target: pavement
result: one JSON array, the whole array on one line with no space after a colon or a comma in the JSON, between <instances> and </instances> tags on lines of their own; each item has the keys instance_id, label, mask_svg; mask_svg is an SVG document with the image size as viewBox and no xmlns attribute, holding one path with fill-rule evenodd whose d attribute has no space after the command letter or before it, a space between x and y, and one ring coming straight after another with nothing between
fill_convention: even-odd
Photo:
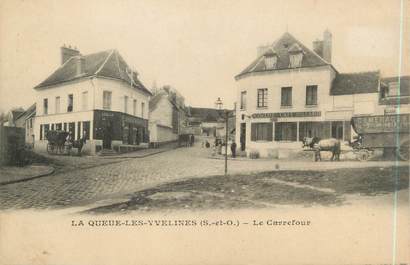
<instances>
[{"instance_id":1,"label":"pavement","mask_svg":"<svg viewBox=\"0 0 410 265\"><path fill-rule=\"evenodd\" d=\"M24 167L7 167L9 166L0 167L0 186L3 185L20 182L23 181L30 180L44 176L50 175L50 174L54 173L54 167L46 165L29 165Z\"/></svg>"},{"instance_id":2,"label":"pavement","mask_svg":"<svg viewBox=\"0 0 410 265\"><path fill-rule=\"evenodd\" d=\"M60 208L95 204L102 201L122 197L129 193L148 188L164 183L185 179L224 174L224 160L208 159L210 150L198 147L190 148L180 148L140 158L133 158L127 157L123 160L116 158L98 160L108 162L103 165L95 163L97 158L87 157L65 157L61 159L72 159L69 170L57 170L55 174L48 176L27 181L0 186L0 209L49 208ZM274 170L324 170L341 168L364 167L387 167L396 165L395 161L353 162L322 162L266 160L252 160L250 161L229 161L228 170L229 174L260 172Z\"/></svg>"}]
</instances>

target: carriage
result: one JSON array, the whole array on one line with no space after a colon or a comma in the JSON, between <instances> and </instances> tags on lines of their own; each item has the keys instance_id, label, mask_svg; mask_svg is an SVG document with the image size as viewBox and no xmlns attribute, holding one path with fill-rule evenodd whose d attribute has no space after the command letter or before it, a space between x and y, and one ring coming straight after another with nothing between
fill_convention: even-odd
<instances>
[{"instance_id":1,"label":"carriage","mask_svg":"<svg viewBox=\"0 0 410 265\"><path fill-rule=\"evenodd\" d=\"M69 154L72 147L72 144L66 144L66 139L69 133L69 132L58 130L51 130L46 133L46 138L48 142L47 145L47 152L50 154Z\"/></svg>"},{"instance_id":2,"label":"carriage","mask_svg":"<svg viewBox=\"0 0 410 265\"><path fill-rule=\"evenodd\" d=\"M354 130L358 135L357 139L353 146L355 150L359 153L359 159L363 160L367 160L376 149L381 149L385 153L393 153L399 160L409 161L410 139L410 114L393 114L391 115L361 116L353 117L351 122Z\"/></svg>"}]
</instances>

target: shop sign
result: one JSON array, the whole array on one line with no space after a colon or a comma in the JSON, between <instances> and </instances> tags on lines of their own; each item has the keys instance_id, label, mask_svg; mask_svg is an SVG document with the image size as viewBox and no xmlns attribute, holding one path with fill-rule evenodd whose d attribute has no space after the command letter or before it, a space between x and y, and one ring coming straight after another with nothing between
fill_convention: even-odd
<instances>
[{"instance_id":1,"label":"shop sign","mask_svg":"<svg viewBox=\"0 0 410 265\"><path fill-rule=\"evenodd\" d=\"M320 117L321 115L321 111L307 111L305 112L287 112L267 113L256 113L252 114L252 118L268 118L272 119L283 118L305 117Z\"/></svg>"}]
</instances>

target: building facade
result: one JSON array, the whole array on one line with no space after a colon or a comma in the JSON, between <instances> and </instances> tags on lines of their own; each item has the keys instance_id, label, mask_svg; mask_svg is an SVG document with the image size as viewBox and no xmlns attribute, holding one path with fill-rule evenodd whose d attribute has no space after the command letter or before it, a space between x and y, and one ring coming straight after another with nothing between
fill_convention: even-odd
<instances>
[{"instance_id":1,"label":"building facade","mask_svg":"<svg viewBox=\"0 0 410 265\"><path fill-rule=\"evenodd\" d=\"M155 147L164 144L177 141L180 134L183 134L185 130L186 118L184 100L182 96L174 90L169 87L165 87L162 89L158 90L154 96L151 99L149 103L149 124L150 144Z\"/></svg>"},{"instance_id":2,"label":"building facade","mask_svg":"<svg viewBox=\"0 0 410 265\"><path fill-rule=\"evenodd\" d=\"M75 140L84 136L88 140L84 148L86 152L93 154L103 149L114 149L121 145L148 145L148 104L151 93L138 79L137 73L131 70L117 50L110 50L87 55L81 55L78 50L62 46L61 51L62 65L44 81L35 87L36 93L36 121L34 127L36 149L45 149L47 144L46 135L48 130L62 130L71 132Z\"/></svg>"},{"instance_id":3,"label":"building facade","mask_svg":"<svg viewBox=\"0 0 410 265\"><path fill-rule=\"evenodd\" d=\"M15 122L16 127L20 127L25 129L25 143L30 146L34 147L35 136L34 131L35 118L36 110L36 104L33 104L25 111L17 117L16 121Z\"/></svg>"},{"instance_id":4,"label":"building facade","mask_svg":"<svg viewBox=\"0 0 410 265\"><path fill-rule=\"evenodd\" d=\"M332 34L326 30L323 35L323 40L314 42L312 51L287 32L271 45L258 48L258 58L235 77L238 86L237 95L238 105L236 115L236 140L240 149L248 151L257 150L261 156L269 156L275 150L293 150L301 148L301 142L304 137L336 138L345 141L350 141L354 133L351 128L351 117L357 115L365 115L383 113L383 108L380 104L380 90L381 78L379 72L339 73L331 63L332 51Z\"/></svg>"}]
</instances>

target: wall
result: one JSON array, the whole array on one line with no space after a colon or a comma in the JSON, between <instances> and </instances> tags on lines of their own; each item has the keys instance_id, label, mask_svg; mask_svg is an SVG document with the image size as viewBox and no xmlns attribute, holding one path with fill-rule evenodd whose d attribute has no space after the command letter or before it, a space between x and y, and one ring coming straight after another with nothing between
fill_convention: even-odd
<instances>
[{"instance_id":1,"label":"wall","mask_svg":"<svg viewBox=\"0 0 410 265\"><path fill-rule=\"evenodd\" d=\"M174 141L178 139L178 134L174 133L172 128L163 126L158 124L154 121L150 121L149 124L150 142L153 143L158 143L165 142Z\"/></svg>"},{"instance_id":2,"label":"wall","mask_svg":"<svg viewBox=\"0 0 410 265\"><path fill-rule=\"evenodd\" d=\"M172 119L173 105L168 101L167 96L163 96L157 104L155 109L153 110L149 113L149 120L155 122L160 125L171 127L172 127Z\"/></svg>"},{"instance_id":3,"label":"wall","mask_svg":"<svg viewBox=\"0 0 410 265\"><path fill-rule=\"evenodd\" d=\"M1 126L0 124L0 165L16 165L20 162L22 162L19 151L24 149L25 141L25 128Z\"/></svg>"},{"instance_id":4,"label":"wall","mask_svg":"<svg viewBox=\"0 0 410 265\"><path fill-rule=\"evenodd\" d=\"M124 96L128 96L128 107L127 112L128 114L147 119L149 115L148 104L150 96L148 94L131 87L130 85L123 81L104 78L96 78L92 80L95 85L95 99L94 108L102 110L103 108L103 91L111 91L112 95L111 110L114 111L124 112ZM133 100L136 99L137 101L136 115L134 115L133 110ZM144 109L142 112L141 103L144 103Z\"/></svg>"}]
</instances>

